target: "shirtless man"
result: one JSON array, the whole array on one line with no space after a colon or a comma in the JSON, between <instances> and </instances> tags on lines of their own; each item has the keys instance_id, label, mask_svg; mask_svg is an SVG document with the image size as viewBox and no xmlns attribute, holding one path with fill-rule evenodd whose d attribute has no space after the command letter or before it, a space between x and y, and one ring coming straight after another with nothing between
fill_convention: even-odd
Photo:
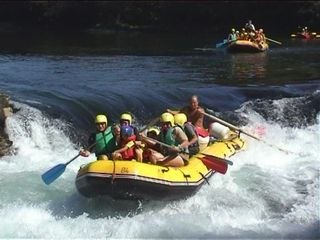
<instances>
[{"instance_id":1,"label":"shirtless man","mask_svg":"<svg viewBox=\"0 0 320 240\"><path fill-rule=\"evenodd\" d=\"M200 149L203 149L208 144L209 140L209 134L208 130L204 128L203 122L204 118L204 108L202 108L199 104L198 96L196 95L192 95L189 101L189 105L184 107L180 110L179 111L175 111L168 109L166 110L169 112L173 114L174 115L180 112L185 113L187 117L187 121L192 123L194 126L197 133L199 137L199 141Z\"/></svg>"}]
</instances>

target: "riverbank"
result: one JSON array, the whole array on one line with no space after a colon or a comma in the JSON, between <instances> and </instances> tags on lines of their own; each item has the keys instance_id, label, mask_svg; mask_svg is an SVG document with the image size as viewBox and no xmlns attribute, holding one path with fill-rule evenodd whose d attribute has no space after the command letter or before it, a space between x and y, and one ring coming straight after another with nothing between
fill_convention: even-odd
<instances>
[{"instance_id":1,"label":"riverbank","mask_svg":"<svg viewBox=\"0 0 320 240\"><path fill-rule=\"evenodd\" d=\"M10 97L6 95L0 93L0 157L8 154L9 152L10 154L10 149L13 143L9 138L7 133L6 130L6 123L5 125L6 118L12 116L13 112L14 112L14 108L12 104L10 104Z\"/></svg>"}]
</instances>

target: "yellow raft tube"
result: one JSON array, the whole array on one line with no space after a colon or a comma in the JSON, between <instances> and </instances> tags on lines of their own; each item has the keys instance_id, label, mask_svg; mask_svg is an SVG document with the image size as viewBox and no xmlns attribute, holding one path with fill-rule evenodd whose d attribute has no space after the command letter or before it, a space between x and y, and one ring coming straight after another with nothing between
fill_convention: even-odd
<instances>
[{"instance_id":1,"label":"yellow raft tube","mask_svg":"<svg viewBox=\"0 0 320 240\"><path fill-rule=\"evenodd\" d=\"M200 188L211 176L217 172L221 172L221 167L225 166L225 172L228 166L225 162L210 158L210 156L214 156L222 158L227 158L233 155L240 150L244 149L245 145L244 141L238 136L234 136L233 139L221 140L212 143L202 151L189 159L189 163L185 166L181 167L167 167L145 163L141 163L134 160L129 161L121 160L97 160L80 167L76 179L76 187L79 192L86 197L109 196L115 199L131 199L154 200L172 200L181 199L195 194ZM214 164L211 166L211 159Z\"/></svg>"},{"instance_id":2,"label":"yellow raft tube","mask_svg":"<svg viewBox=\"0 0 320 240\"><path fill-rule=\"evenodd\" d=\"M270 46L266 43L258 44L254 42L252 42L248 40L236 40L228 45L227 47L227 51L232 52L243 52L247 53L262 52L266 51L269 47Z\"/></svg>"}]
</instances>

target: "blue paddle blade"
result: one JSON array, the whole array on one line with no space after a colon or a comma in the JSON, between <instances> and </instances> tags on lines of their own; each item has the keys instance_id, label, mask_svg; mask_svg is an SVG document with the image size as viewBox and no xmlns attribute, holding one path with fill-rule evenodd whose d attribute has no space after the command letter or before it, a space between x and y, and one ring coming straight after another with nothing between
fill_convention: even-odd
<instances>
[{"instance_id":1,"label":"blue paddle blade","mask_svg":"<svg viewBox=\"0 0 320 240\"><path fill-rule=\"evenodd\" d=\"M64 172L66 168L66 164L59 164L49 170L43 174L41 175L42 179L46 185L48 185L52 183L54 181Z\"/></svg>"},{"instance_id":2,"label":"blue paddle blade","mask_svg":"<svg viewBox=\"0 0 320 240\"><path fill-rule=\"evenodd\" d=\"M225 39L224 38L223 42L219 43L216 44L216 48L219 48L225 45L228 41Z\"/></svg>"}]
</instances>

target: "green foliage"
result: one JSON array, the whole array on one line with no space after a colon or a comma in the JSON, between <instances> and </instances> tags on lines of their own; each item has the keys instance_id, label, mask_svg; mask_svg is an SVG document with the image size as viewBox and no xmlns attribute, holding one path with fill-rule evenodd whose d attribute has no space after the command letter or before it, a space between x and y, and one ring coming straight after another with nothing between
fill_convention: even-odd
<instances>
[{"instance_id":1,"label":"green foliage","mask_svg":"<svg viewBox=\"0 0 320 240\"><path fill-rule=\"evenodd\" d=\"M142 29L147 27L151 28L168 30L168 29L189 31L191 29L205 30L209 31L220 30L232 27L239 28L250 18L256 25L266 28L292 29L299 25L307 25L315 28L319 27L320 13L320 1L314 1L203 1L2 1L0 11L0 22L12 23L18 26L44 27L73 28L83 29L88 28L113 28Z\"/></svg>"}]
</instances>

